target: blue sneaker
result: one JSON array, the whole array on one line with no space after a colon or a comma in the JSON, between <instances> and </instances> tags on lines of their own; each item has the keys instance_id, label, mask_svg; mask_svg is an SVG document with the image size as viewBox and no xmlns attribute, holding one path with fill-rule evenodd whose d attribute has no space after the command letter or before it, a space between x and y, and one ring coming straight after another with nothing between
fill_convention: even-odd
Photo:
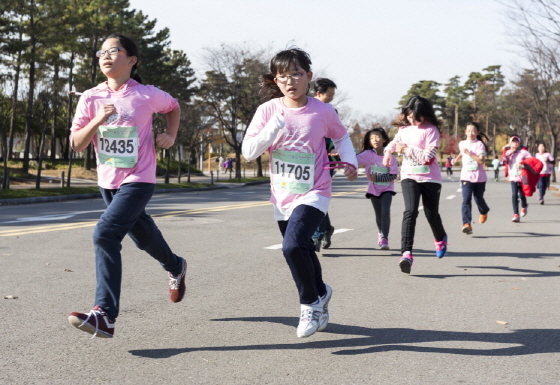
<instances>
[{"instance_id":1,"label":"blue sneaker","mask_svg":"<svg viewBox=\"0 0 560 385\"><path fill-rule=\"evenodd\" d=\"M436 248L436 257L441 258L445 255L447 248L447 244L448 244L447 240L448 240L447 234L446 234L443 239L442 241L438 241L434 240Z\"/></svg>"}]
</instances>

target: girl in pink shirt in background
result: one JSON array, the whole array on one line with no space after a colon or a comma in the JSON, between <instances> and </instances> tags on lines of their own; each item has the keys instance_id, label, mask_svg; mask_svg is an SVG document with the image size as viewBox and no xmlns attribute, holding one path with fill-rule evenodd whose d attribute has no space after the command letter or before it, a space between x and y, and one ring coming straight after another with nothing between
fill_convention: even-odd
<instances>
[{"instance_id":1,"label":"girl in pink shirt in background","mask_svg":"<svg viewBox=\"0 0 560 385\"><path fill-rule=\"evenodd\" d=\"M93 240L95 249L96 275L97 284L93 309L87 314L74 312L69 315L70 324L81 330L102 338L113 338L115 320L119 313L122 272L121 245L123 238L128 234L137 246L158 261L168 273L170 301L180 302L185 294L186 261L172 252L153 220L146 212L145 208L155 190L156 176L156 156L152 128L152 113L162 113L167 115L167 130L156 137L156 144L165 149L169 148L174 144L179 126L180 110L178 102L168 94L152 86L143 85L137 72L138 52L136 45L130 38L122 35L111 35L106 39L97 55L100 68L108 80L84 92L79 101L71 129L71 142L73 150L80 152L93 142L97 157L98 184L107 208L101 216L94 230Z\"/></svg>"},{"instance_id":2,"label":"girl in pink shirt in background","mask_svg":"<svg viewBox=\"0 0 560 385\"><path fill-rule=\"evenodd\" d=\"M546 148L544 143L539 143L535 157L540 160L543 164L543 168L541 172L537 187L539 192L539 202L542 206L544 203L544 196L549 185L550 179L554 166L554 158L550 153L546 152Z\"/></svg>"},{"instance_id":3,"label":"girl in pink shirt in background","mask_svg":"<svg viewBox=\"0 0 560 385\"><path fill-rule=\"evenodd\" d=\"M504 155L502 162L503 165L508 165L508 177L510 182L512 194L512 204L514 215L511 222L520 222L519 202L521 202L521 217L527 216L528 205L527 200L522 190L522 182L521 171L522 167L521 162L525 159L531 157L531 154L525 149L521 147L521 139L517 136L511 136L509 143L509 148Z\"/></svg>"},{"instance_id":4,"label":"girl in pink shirt in background","mask_svg":"<svg viewBox=\"0 0 560 385\"><path fill-rule=\"evenodd\" d=\"M387 146L384 151L383 165L388 168L394 163L392 153L396 152L403 155L403 161L401 167L401 185L405 206L402 225L401 244L402 257L400 258L399 265L402 272L409 274L413 263L412 253L416 222L421 197L425 214L434 236L437 257L441 258L445 255L447 248L447 236L439 212L439 202L441 190L441 171L436 156L440 138L439 123L430 101L420 96L413 96L408 101L392 125L400 127L395 137Z\"/></svg>"},{"instance_id":5,"label":"girl in pink shirt in background","mask_svg":"<svg viewBox=\"0 0 560 385\"><path fill-rule=\"evenodd\" d=\"M357 177L355 152L346 128L341 122L333 107L307 95L312 77L311 61L307 53L296 48L277 53L270 63L270 73L265 75L262 93L272 99L259 106L243 140L242 151L245 158L250 161L268 150L270 165L272 202L274 207L274 215L283 238L282 251L298 289L301 308L299 324L297 330L297 337L307 337L326 328L329 320L328 304L332 294L332 288L323 282L320 262L316 254L312 237L328 209L331 196L331 174L324 166L328 160L324 137L331 138L341 159L351 164L353 168L346 166L344 173L351 181Z\"/></svg>"},{"instance_id":6,"label":"girl in pink shirt in background","mask_svg":"<svg viewBox=\"0 0 560 385\"><path fill-rule=\"evenodd\" d=\"M394 193L394 181L398 175L398 165L397 160L393 157L390 168L383 165L383 149L389 142L389 136L383 128L375 128L368 131L365 135L363 143L363 151L357 155L358 164L365 166L366 174L369 181L366 198L370 199L374 209L378 231L378 244L381 250L389 250L388 237L390 226L390 209Z\"/></svg>"},{"instance_id":7,"label":"girl in pink shirt in background","mask_svg":"<svg viewBox=\"0 0 560 385\"><path fill-rule=\"evenodd\" d=\"M479 224L486 222L488 213L490 210L484 198L485 189L487 178L486 172L484 167L487 148L485 144L482 140L484 134L480 133L479 124L475 122L468 122L465 130L466 140L459 142L459 154L452 161L453 164L462 159L462 164L460 180L461 181L463 201L462 202L462 219L463 227L462 232L466 234L472 234L472 198L474 195L474 200L478 208L480 214L479 219Z\"/></svg>"}]
</instances>

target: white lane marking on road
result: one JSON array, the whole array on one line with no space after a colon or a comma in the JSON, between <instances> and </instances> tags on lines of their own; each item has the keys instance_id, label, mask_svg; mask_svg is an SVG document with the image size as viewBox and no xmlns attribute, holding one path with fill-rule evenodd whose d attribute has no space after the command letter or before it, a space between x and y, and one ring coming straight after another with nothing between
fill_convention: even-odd
<instances>
[{"instance_id":1,"label":"white lane marking on road","mask_svg":"<svg viewBox=\"0 0 560 385\"><path fill-rule=\"evenodd\" d=\"M1 223L12 223L33 222L46 221L59 220L63 220L71 218L78 215L82 214L102 212L106 210L94 210L92 211L87 211L75 212L63 214L57 214L47 215L35 217L30 217L18 218L14 221L10 221L0 222Z\"/></svg>"},{"instance_id":2,"label":"white lane marking on road","mask_svg":"<svg viewBox=\"0 0 560 385\"><path fill-rule=\"evenodd\" d=\"M277 244L267 247L263 248L265 249L274 250L278 250L282 248L282 244ZM332 234L337 234L345 232L355 230L353 229L348 229L342 228L340 229L335 229L334 233Z\"/></svg>"},{"instance_id":3,"label":"white lane marking on road","mask_svg":"<svg viewBox=\"0 0 560 385\"><path fill-rule=\"evenodd\" d=\"M451 195L447 197L445 198L447 199L452 199L456 197L456 195Z\"/></svg>"}]
</instances>

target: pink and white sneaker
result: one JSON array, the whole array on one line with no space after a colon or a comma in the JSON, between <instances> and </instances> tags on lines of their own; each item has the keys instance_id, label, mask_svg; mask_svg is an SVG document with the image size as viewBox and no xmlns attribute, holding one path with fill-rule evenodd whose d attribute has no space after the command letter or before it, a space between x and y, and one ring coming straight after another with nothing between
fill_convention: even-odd
<instances>
[{"instance_id":1,"label":"pink and white sneaker","mask_svg":"<svg viewBox=\"0 0 560 385\"><path fill-rule=\"evenodd\" d=\"M402 272L408 274L410 274L411 270L411 267L413 263L413 257L410 251L405 251L399 261L399 266Z\"/></svg>"}]
</instances>

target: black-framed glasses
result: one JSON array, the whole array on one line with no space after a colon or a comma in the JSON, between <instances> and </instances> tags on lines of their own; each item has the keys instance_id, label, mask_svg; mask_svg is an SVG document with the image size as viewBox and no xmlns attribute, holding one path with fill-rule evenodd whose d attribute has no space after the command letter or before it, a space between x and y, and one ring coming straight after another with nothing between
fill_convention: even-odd
<instances>
[{"instance_id":1,"label":"black-framed glasses","mask_svg":"<svg viewBox=\"0 0 560 385\"><path fill-rule=\"evenodd\" d=\"M301 79L305 74L300 72L297 72L290 75L283 74L283 75L276 76L275 78L279 83L283 84L287 83L289 79L292 79L293 81L297 81Z\"/></svg>"},{"instance_id":2,"label":"black-framed glasses","mask_svg":"<svg viewBox=\"0 0 560 385\"><path fill-rule=\"evenodd\" d=\"M125 53L126 55L126 51L120 48L116 47L112 47L106 50L100 50L96 52L96 56L99 58L106 56L106 54L109 54L111 56L116 56L121 51Z\"/></svg>"}]
</instances>

